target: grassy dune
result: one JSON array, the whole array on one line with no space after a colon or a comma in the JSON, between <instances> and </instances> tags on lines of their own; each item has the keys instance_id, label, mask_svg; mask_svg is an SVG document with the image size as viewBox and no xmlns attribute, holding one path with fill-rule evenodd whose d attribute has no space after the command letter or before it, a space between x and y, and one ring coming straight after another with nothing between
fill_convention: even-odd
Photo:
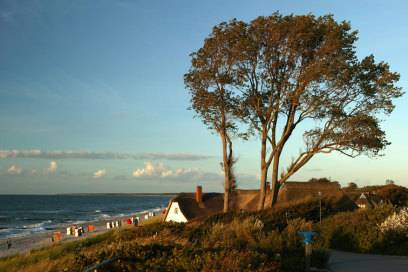
<instances>
[{"instance_id":1,"label":"grassy dune","mask_svg":"<svg viewBox=\"0 0 408 272\"><path fill-rule=\"evenodd\" d=\"M16 255L0 259L0 272L12 272L25 271L29 272L60 271L72 271L68 268L73 266L80 252L93 252L99 248L118 240L120 240L125 233L135 231L136 228L133 229L111 230L93 237L86 238L76 241L68 241L57 244L39 249L33 250L29 253L24 255ZM140 225L147 227L148 225L157 223L162 221L162 215L158 215L147 220L142 221Z\"/></svg>"},{"instance_id":2,"label":"grassy dune","mask_svg":"<svg viewBox=\"0 0 408 272\"><path fill-rule=\"evenodd\" d=\"M342 211L334 208L342 199L335 202L323 200L323 221L319 225L319 202L308 199L288 207L269 209L259 212L233 213L215 215L206 219L185 224L164 223L157 217L144 222L142 226L112 230L94 237L72 242L68 242L33 251L29 254L0 259L0 271L12 272L17 271L41 272L50 271L82 271L91 266L113 258L115 261L97 271L253 271L286 271L295 272L304 270L304 246L297 231L314 230L320 233L316 240L312 257L312 264L319 267L324 267L328 260L328 256L324 249L333 248L365 253L392 254L406 254L408 250L408 236L396 233L384 234L378 229L378 225L396 209L390 205L384 205L370 210Z\"/></svg>"}]
</instances>

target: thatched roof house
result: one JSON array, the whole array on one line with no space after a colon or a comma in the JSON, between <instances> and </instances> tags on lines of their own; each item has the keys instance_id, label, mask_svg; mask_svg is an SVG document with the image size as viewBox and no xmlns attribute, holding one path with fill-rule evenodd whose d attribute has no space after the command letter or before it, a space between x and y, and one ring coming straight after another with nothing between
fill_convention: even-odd
<instances>
[{"instance_id":1,"label":"thatched roof house","mask_svg":"<svg viewBox=\"0 0 408 272\"><path fill-rule=\"evenodd\" d=\"M165 216L164 221L169 222L171 221L176 222L187 222L193 219L204 217L223 212L223 193L202 193L202 186L197 186L195 193L181 193L170 200ZM231 206L233 210L240 211L252 211L256 210L257 205L259 198L259 190L237 190L234 194L234 196L231 201ZM269 192L267 195L267 202L270 197Z\"/></svg>"},{"instance_id":2,"label":"thatched roof house","mask_svg":"<svg viewBox=\"0 0 408 272\"><path fill-rule=\"evenodd\" d=\"M373 208L382 203L383 203L383 199L379 196L376 194L368 192L364 192L366 193L362 193L359 198L355 201L356 205L360 208Z\"/></svg>"},{"instance_id":3,"label":"thatched roof house","mask_svg":"<svg viewBox=\"0 0 408 272\"><path fill-rule=\"evenodd\" d=\"M197 185L196 193L182 193L171 199L167 208L164 221L169 222L187 222L193 219L205 217L222 212L223 208L223 193L202 193L202 187ZM334 182L287 182L279 189L278 200L278 204L289 206L298 202L313 199L317 200L320 197L326 199L333 199L335 203L339 202L343 206L351 206L355 207L355 205L344 193L341 189L339 184ZM231 206L234 211L256 211L259 200L259 190L236 190L231 200ZM270 187L266 187L268 188L265 201L266 205L270 203L271 199Z\"/></svg>"},{"instance_id":4,"label":"thatched roof house","mask_svg":"<svg viewBox=\"0 0 408 272\"><path fill-rule=\"evenodd\" d=\"M187 222L195 218L210 216L211 215L222 212L223 206L223 194L219 193L212 193L200 194L199 196L197 192L195 193L182 193L178 195L171 199L167 208L164 221L169 222L171 221L176 222Z\"/></svg>"}]
</instances>

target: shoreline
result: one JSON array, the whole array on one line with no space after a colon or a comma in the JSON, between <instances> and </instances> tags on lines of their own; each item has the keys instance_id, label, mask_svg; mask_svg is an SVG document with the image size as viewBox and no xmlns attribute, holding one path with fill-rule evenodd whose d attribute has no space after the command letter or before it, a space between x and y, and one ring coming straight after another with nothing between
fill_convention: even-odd
<instances>
[{"instance_id":1,"label":"shoreline","mask_svg":"<svg viewBox=\"0 0 408 272\"><path fill-rule=\"evenodd\" d=\"M65 224L58 227L53 230L49 230L24 236L4 238L0 238L0 258L3 258L15 255L20 255L29 253L31 250L38 249L56 244L79 240L92 237L110 231L118 229L130 228L135 225L122 225L121 227L108 229L106 227L106 222L125 220L130 217L134 217L139 216L140 218L139 224L143 224L143 222L150 219L161 215L165 208L156 208L123 216L114 216L104 219L84 222L80 224ZM87 227L86 226L90 224L96 228L91 232L84 232L81 236L77 237L66 234L66 228L74 225ZM61 240L54 242L52 240L53 232L61 231ZM149 219L145 219L144 216L152 211L157 214L153 217L149 217ZM12 245L10 249L7 249L7 240L10 240Z\"/></svg>"}]
</instances>

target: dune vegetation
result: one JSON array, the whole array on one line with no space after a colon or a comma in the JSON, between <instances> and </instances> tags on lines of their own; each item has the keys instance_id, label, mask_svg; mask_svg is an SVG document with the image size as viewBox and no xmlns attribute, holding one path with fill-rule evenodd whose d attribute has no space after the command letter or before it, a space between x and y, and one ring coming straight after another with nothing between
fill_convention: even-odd
<instances>
[{"instance_id":1,"label":"dune vegetation","mask_svg":"<svg viewBox=\"0 0 408 272\"><path fill-rule=\"evenodd\" d=\"M287 207L277 207L257 212L248 212L220 214L185 224L155 222L134 228L113 230L97 236L79 241L68 242L33 251L26 255L4 258L0 260L0 271L28 271L32 272L57 271L84 271L99 264L98 271L293 271L302 271L304 266L304 246L298 232L302 230L312 230L320 233L315 240L312 258L312 266L325 267L329 259L328 248L362 252L403 255L408 255L408 236L400 231L391 231L383 232L379 226L391 215L401 208L387 204L381 205L373 209L362 209L351 211L343 211L336 208L337 202L323 198L322 207L323 221L319 224L319 202L312 199L306 199Z\"/></svg>"}]
</instances>

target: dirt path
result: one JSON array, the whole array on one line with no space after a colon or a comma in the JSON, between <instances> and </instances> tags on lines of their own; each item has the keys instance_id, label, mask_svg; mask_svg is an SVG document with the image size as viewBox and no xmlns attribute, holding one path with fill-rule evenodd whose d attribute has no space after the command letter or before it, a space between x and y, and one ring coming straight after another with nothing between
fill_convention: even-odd
<instances>
[{"instance_id":1,"label":"dirt path","mask_svg":"<svg viewBox=\"0 0 408 272\"><path fill-rule=\"evenodd\" d=\"M352 271L361 272L408 272L408 257L390 256L383 255L361 254L338 251L332 250L329 264L331 271L336 272L354 272Z\"/></svg>"}]
</instances>

